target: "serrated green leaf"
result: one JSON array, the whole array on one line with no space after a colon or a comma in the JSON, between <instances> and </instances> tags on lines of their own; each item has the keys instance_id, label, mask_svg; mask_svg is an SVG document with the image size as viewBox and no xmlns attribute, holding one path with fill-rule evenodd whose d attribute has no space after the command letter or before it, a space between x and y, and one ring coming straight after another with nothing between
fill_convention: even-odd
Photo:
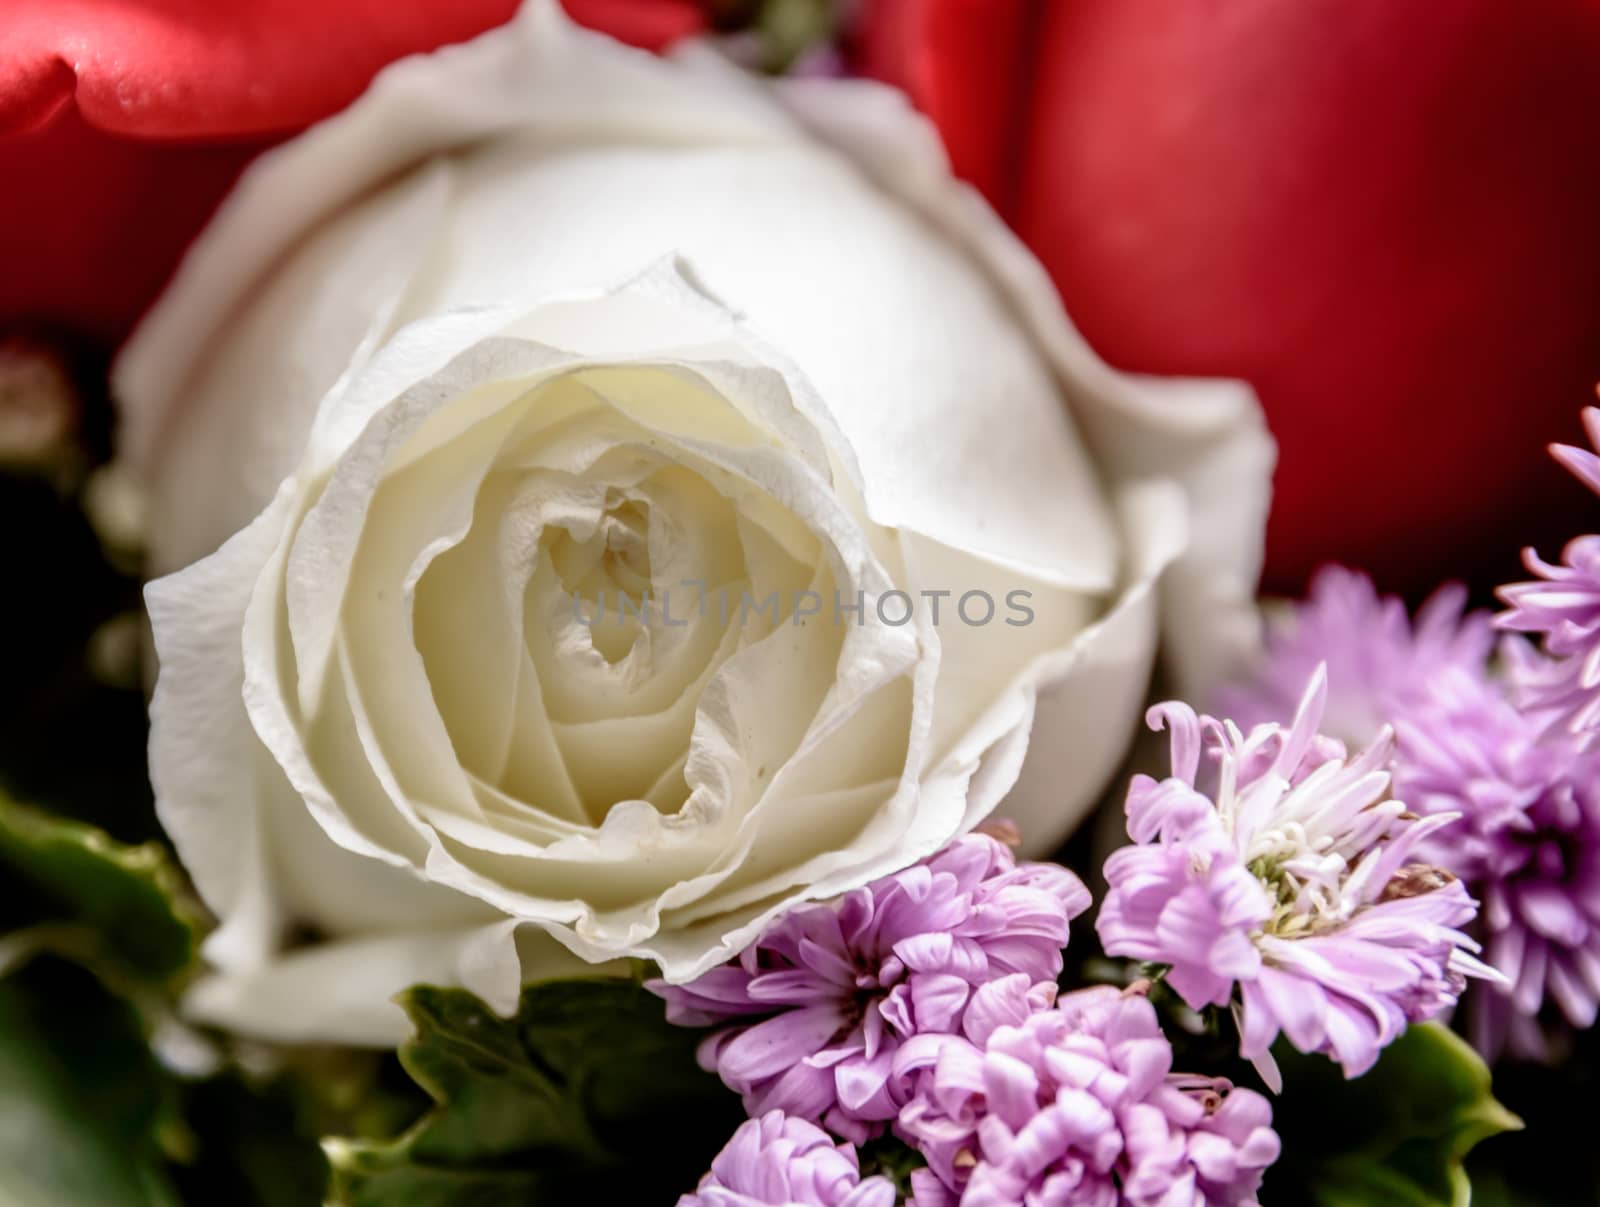
<instances>
[{"instance_id":1,"label":"serrated green leaf","mask_svg":"<svg viewBox=\"0 0 1600 1207\"><path fill-rule=\"evenodd\" d=\"M171 982L192 965L202 924L200 911L188 898L182 877L161 845L152 842L133 846L118 843L93 826L22 806L0 796L0 863L32 892L7 894L5 923L21 931L11 936L11 950L26 953L30 945L74 958L115 979L149 984Z\"/></svg>"},{"instance_id":2,"label":"serrated green leaf","mask_svg":"<svg viewBox=\"0 0 1600 1207\"><path fill-rule=\"evenodd\" d=\"M138 1017L82 970L50 960L0 982L0 1203L17 1207L174 1207L178 1201L166 1174L161 1142L163 1131L177 1125L171 1084L149 1055Z\"/></svg>"},{"instance_id":3,"label":"serrated green leaf","mask_svg":"<svg viewBox=\"0 0 1600 1207\"><path fill-rule=\"evenodd\" d=\"M1319 1207L1367 1207L1378 1202L1396 1207L1467 1207L1472 1192L1462 1159L1482 1139L1521 1127L1521 1122L1493 1098L1489 1068L1461 1038L1436 1023L1413 1027L1386 1049L1376 1067L1363 1077L1346 1081L1336 1065L1322 1057L1305 1056L1283 1046L1277 1055L1285 1077L1285 1091L1275 1104L1275 1125L1283 1141L1284 1158L1269 1174L1261 1200L1313 1204Z\"/></svg>"},{"instance_id":4,"label":"serrated green leaf","mask_svg":"<svg viewBox=\"0 0 1600 1207\"><path fill-rule=\"evenodd\" d=\"M397 1140L379 1143L332 1138L323 1143L333 1171L330 1201L350 1207L534 1207L588 1201L669 1202L694 1183L743 1116L736 1098L694 1062L698 1033L667 1024L662 1003L635 981L586 979L545 983L525 989L517 1016L503 1020L466 991L418 986L400 998L418 1032L400 1051L402 1064L437 1103L427 1116Z\"/></svg>"}]
</instances>

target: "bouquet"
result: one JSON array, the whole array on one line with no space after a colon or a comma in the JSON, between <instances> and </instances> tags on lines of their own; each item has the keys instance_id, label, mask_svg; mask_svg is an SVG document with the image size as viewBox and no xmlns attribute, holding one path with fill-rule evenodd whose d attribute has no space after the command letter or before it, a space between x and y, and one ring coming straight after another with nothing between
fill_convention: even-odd
<instances>
[{"instance_id":1,"label":"bouquet","mask_svg":"<svg viewBox=\"0 0 1600 1207\"><path fill-rule=\"evenodd\" d=\"M58 1204L677 1204L681 1207L996 1207L1589 1201L1600 1167L1565 1102L1592 1082L1600 970L1600 546L1581 500L1600 493L1600 411L1574 400L1599 374L1584 229L1545 225L1549 197L1592 186L1596 124L1560 104L1592 92L1600 26L1552 0L1538 20L1476 5L1444 34L1419 4L1200 17L1096 3L557 0L377 7L339 2L324 10L30 9L0 71L0 152L14 181L0 353L0 486L19 546L0 765L0 1202ZM1460 152L1478 176L1518 171L1488 243L1448 164L1393 182L1394 160L1360 158L1359 186L1302 225L1296 202L1347 176L1351 116L1296 72L1315 40L1341 70L1394 88L1392 138L1437 150L1520 72L1551 92ZM1281 126L1253 140L1233 87L1284 80ZM1406 215L1448 193L1461 245L1415 231ZM1356 316L1374 247L1401 288ZM1427 44L1415 73L1385 74L1373 46ZM1260 165L1290 147L1296 184ZM1538 297L1508 320L1505 292Z\"/></svg>"}]
</instances>

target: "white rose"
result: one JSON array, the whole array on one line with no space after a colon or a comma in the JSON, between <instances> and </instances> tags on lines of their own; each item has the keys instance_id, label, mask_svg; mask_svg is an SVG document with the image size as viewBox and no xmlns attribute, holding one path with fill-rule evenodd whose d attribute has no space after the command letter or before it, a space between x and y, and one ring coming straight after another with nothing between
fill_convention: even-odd
<instances>
[{"instance_id":1,"label":"white rose","mask_svg":"<svg viewBox=\"0 0 1600 1207\"><path fill-rule=\"evenodd\" d=\"M921 858L980 821L1023 778L1005 806L1038 848L1059 840L1096 796L1134 731L1164 613L1177 675L1194 685L1248 638L1271 451L1250 395L1235 384L1137 382L1107 370L1068 325L1042 272L970 190L950 179L934 133L891 92L858 82L756 82L697 48L664 62L571 27L549 2L472 43L392 65L351 109L264 158L248 172L118 364L125 456L152 491L150 608L159 663L150 751L161 816L221 926L206 950L216 970L191 996L199 1017L270 1037L392 1043L406 1027L388 995L418 979L463 984L508 1010L524 980L619 956L650 957L677 980L724 960L784 906L841 892ZM648 597L647 615L616 622L617 600ZM1021 772L1037 709L1044 735Z\"/></svg>"}]
</instances>

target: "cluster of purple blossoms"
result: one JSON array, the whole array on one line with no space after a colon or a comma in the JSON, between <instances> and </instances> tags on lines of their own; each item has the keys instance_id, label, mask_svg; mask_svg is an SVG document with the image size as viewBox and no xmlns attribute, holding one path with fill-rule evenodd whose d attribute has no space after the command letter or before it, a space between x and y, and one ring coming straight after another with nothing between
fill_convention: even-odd
<instances>
[{"instance_id":1,"label":"cluster of purple blossoms","mask_svg":"<svg viewBox=\"0 0 1600 1207\"><path fill-rule=\"evenodd\" d=\"M898 1195L892 1182L882 1177L861 1178L857 1153L852 1145L839 1145L813 1123L787 1117L775 1109L740 1126L715 1160L695 1192L681 1196L677 1207L894 1207Z\"/></svg>"},{"instance_id":2,"label":"cluster of purple blossoms","mask_svg":"<svg viewBox=\"0 0 1600 1207\"><path fill-rule=\"evenodd\" d=\"M1465 613L1465 590L1445 587L1410 620L1401 601L1379 596L1366 576L1329 566L1314 579L1308 600L1274 628L1259 678L1220 694L1222 721L1172 702L1150 710L1150 724L1171 730L1172 775L1134 777L1126 801L1130 845L1106 860L1108 892L1096 925L1107 953L1151 963L1190 1007L1231 1006L1246 1057L1279 1089L1269 1049L1280 1033L1301 1051L1325 1053L1356 1077L1408 1026L1451 1011L1471 977L1493 983L1474 997L1470 1027L1481 1051L1541 1055L1547 1000L1574 1027L1591 1027L1600 1013L1600 535L1571 541L1559 565L1525 554L1536 580L1503 588L1507 614ZM1055 865L1018 865L1002 843L974 834L920 864L828 904L793 910L736 961L683 986L653 985L676 1023L728 1024L702 1044L701 1061L742 1094L751 1113L685 1207L891 1207L893 1184L861 1176L854 1148L836 1144L812 1120L857 1143L890 1127L928 1160L913 1176L914 1207L1233 1206L1249 1205L1280 1148L1265 1098L1217 1079L1173 1073L1173 1052L1142 992L1100 986L1056 998L1069 921L1089 904L1078 878ZM1600 454L1557 445L1555 456L1600 495ZM1600 449L1600 408L1583 413L1591 443ZM1513 636L1494 649L1494 627L1541 638L1541 647Z\"/></svg>"},{"instance_id":3,"label":"cluster of purple blossoms","mask_svg":"<svg viewBox=\"0 0 1600 1207\"><path fill-rule=\"evenodd\" d=\"M1493 620L1487 612L1465 612L1466 589L1458 584L1443 586L1419 610L1413 623L1401 599L1379 595L1367 575L1331 564L1320 569L1312 580L1306 600L1272 625L1259 675L1253 682L1229 687L1216 694L1216 711L1246 729L1292 715L1312 675L1323 666L1329 686L1321 731L1351 747L1367 745L1397 718L1430 705L1441 678L1459 672L1481 677L1493 644Z\"/></svg>"},{"instance_id":4,"label":"cluster of purple blossoms","mask_svg":"<svg viewBox=\"0 0 1600 1207\"><path fill-rule=\"evenodd\" d=\"M1102 986L1074 992L1044 1010L1020 976L982 986L958 1036L919 1036L905 1046L897 1063L900 1074L916 1084L916 1095L901 1114L900 1131L918 1144L929 1166L913 1175L916 1207L1069 1207L1167 1207L1234 1207L1253 1203L1264 1172L1280 1153L1268 1103L1259 1095L1216 1079L1174 1075L1172 1050L1143 994Z\"/></svg>"},{"instance_id":5,"label":"cluster of purple blossoms","mask_svg":"<svg viewBox=\"0 0 1600 1207\"><path fill-rule=\"evenodd\" d=\"M1466 880L1480 894L1486 959L1508 979L1506 992L1476 995L1471 1012L1471 1035L1478 1049L1492 1056L1507 1047L1520 1056L1543 1057L1548 1045L1537 1018L1547 997L1573 1027L1587 1028L1595 1022L1600 995L1600 752L1585 752L1576 741L1544 737L1542 724L1500 697L1463 689L1450 692L1426 717L1400 721L1402 751L1396 777L1409 803L1423 813L1459 813L1460 819L1429 842L1429 856Z\"/></svg>"},{"instance_id":6,"label":"cluster of purple blossoms","mask_svg":"<svg viewBox=\"0 0 1600 1207\"><path fill-rule=\"evenodd\" d=\"M1387 730L1357 758L1318 732L1327 688L1321 667L1311 678L1290 726L1262 724L1246 732L1174 702L1151 709L1150 724L1171 730L1172 775L1162 780L1136 776L1127 797L1128 831L1135 844L1113 853L1104 867L1109 889L1096 925L1107 953L1167 966L1166 980L1191 1007L1232 1005L1241 1031L1241 1052L1278 1088L1269 1048L1281 1031L1300 1051L1325 1053L1356 1077L1408 1026L1453 1008L1468 976L1497 976L1472 954L1479 948L1461 929L1475 917L1477 906L1454 875L1417 858L1424 843L1455 818L1447 813L1421 819L1389 795L1393 739Z\"/></svg>"},{"instance_id":7,"label":"cluster of purple blossoms","mask_svg":"<svg viewBox=\"0 0 1600 1207\"><path fill-rule=\"evenodd\" d=\"M804 906L786 913L736 960L681 986L652 982L649 987L666 1000L669 1020L689 1027L733 1023L708 1037L701 1047L700 1062L742 1096L752 1117L776 1108L858 1142L882 1132L903 1106L904 1092L892 1076L896 1051L910 1036L958 1032L975 989L995 979L1019 973L1028 984L1053 983L1062 970L1070 920L1087 908L1090 896L1078 877L1056 864L1017 863L1009 847L986 833L967 835L920 863L847 894L836 903Z\"/></svg>"},{"instance_id":8,"label":"cluster of purple blossoms","mask_svg":"<svg viewBox=\"0 0 1600 1207\"><path fill-rule=\"evenodd\" d=\"M1395 794L1420 814L1459 816L1424 842L1419 857L1459 877L1482 905L1477 924L1486 960L1506 978L1469 998L1471 1038L1490 1056L1508 1047L1519 1056L1543 1057L1548 1046L1540 1018L1547 999L1573 1027L1592 1026L1600 999L1600 753L1585 753L1585 712L1600 668L1600 537L1569 547L1567 567L1544 567L1546 581L1506 589L1513 610L1494 622L1506 628L1546 633L1546 653L1517 636L1505 639L1498 650L1514 690L1490 674L1489 620L1484 614L1460 615L1460 595L1442 591L1409 625L1400 600L1379 597L1366 577L1333 567L1319 573L1309 599L1275 630L1258 680L1224 694L1231 715L1254 722L1283 708L1288 686L1320 658L1329 668L1329 710L1337 737L1365 742L1384 721L1393 723L1398 737L1393 770ZM1600 491L1600 458L1581 450L1557 448L1557 456ZM1600 436L1600 409L1584 414L1592 435Z\"/></svg>"},{"instance_id":9,"label":"cluster of purple blossoms","mask_svg":"<svg viewBox=\"0 0 1600 1207\"><path fill-rule=\"evenodd\" d=\"M1553 731L1567 733L1586 747L1600 741L1600 535L1586 535L1569 542L1558 566L1542 561L1532 549L1525 551L1525 565L1538 579L1501 588L1500 595L1510 608L1496 620L1500 627L1541 637L1544 657L1517 657L1511 660L1511 674L1520 704ZM1600 495L1600 456L1580 448L1556 444L1551 450L1558 460L1594 492ZM1584 426L1591 443L1600 448L1600 407L1583 411Z\"/></svg>"}]
</instances>

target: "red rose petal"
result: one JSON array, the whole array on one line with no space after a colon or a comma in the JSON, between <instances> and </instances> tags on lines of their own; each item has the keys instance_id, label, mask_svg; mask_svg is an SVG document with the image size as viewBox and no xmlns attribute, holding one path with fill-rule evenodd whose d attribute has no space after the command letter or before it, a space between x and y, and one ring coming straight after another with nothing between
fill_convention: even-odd
<instances>
[{"instance_id":1,"label":"red rose petal","mask_svg":"<svg viewBox=\"0 0 1600 1207\"><path fill-rule=\"evenodd\" d=\"M379 69L396 58L470 38L510 18L519 0L171 0L0 0L7 3L6 54L0 65L0 247L0 318L48 319L118 339L164 283L181 253L247 161L260 149L342 108L359 95ZM575 20L652 50L704 27L704 16L695 0L563 0Z\"/></svg>"},{"instance_id":2,"label":"red rose petal","mask_svg":"<svg viewBox=\"0 0 1600 1207\"><path fill-rule=\"evenodd\" d=\"M16 129L49 105L63 65L76 76L75 102L89 123L107 131L153 138L235 138L302 127L347 105L387 61L468 38L511 17L517 0L451 0L447 3L405 3L398 0L254 0L246 5L190 0L12 0L10 61L19 64L26 87L0 86L0 130Z\"/></svg>"},{"instance_id":3,"label":"red rose petal","mask_svg":"<svg viewBox=\"0 0 1600 1207\"><path fill-rule=\"evenodd\" d=\"M0 179L8 183L0 210L0 317L49 321L115 341L163 286L182 252L261 143L205 147L136 141L94 128L69 104L34 133L0 140Z\"/></svg>"}]
</instances>

